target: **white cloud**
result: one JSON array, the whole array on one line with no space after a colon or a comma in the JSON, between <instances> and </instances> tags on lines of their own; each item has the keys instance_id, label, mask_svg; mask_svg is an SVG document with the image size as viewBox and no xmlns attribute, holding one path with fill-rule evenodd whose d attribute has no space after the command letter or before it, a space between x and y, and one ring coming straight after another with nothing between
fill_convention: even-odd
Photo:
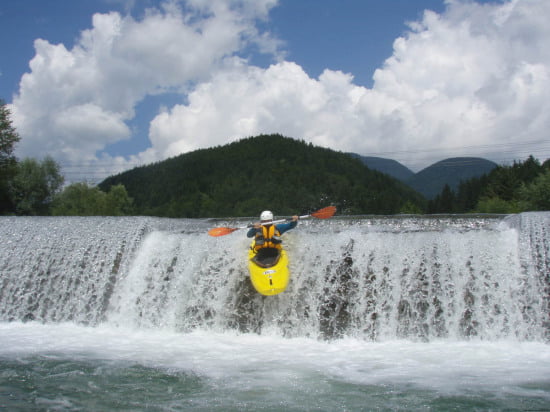
<instances>
[{"instance_id":1,"label":"white cloud","mask_svg":"<svg viewBox=\"0 0 550 412\"><path fill-rule=\"evenodd\" d=\"M148 94L179 91L185 102L163 110L150 124L151 148L132 157L129 161L154 161L199 148L222 144L238 138L264 133L281 133L335 149L394 158L414 168L454 155L483 155L497 159L505 147L509 158L523 158L538 151L550 158L547 133L550 125L550 52L546 40L550 38L550 1L516 0L481 5L471 1L449 0L444 14L427 11L421 21L411 23L408 34L395 40L393 54L374 74L372 89L355 85L351 74L327 70L318 78L311 78L299 65L281 59L280 43L268 33L260 33L255 25L256 19L266 19L275 0L187 1L185 11L180 10L179 2L166 3L164 11L150 10L140 22L114 13L94 16L93 25L71 50L39 39L36 43L37 54L31 63L32 72L23 77L19 96L13 101L16 124L29 153L43 143L53 152L71 153L71 159L95 157L110 142L131 137L125 123L133 117L136 104ZM237 55L252 45L279 57L279 62L267 68L253 67ZM85 136L93 141L87 144L77 142ZM539 145L520 145L537 141L544 142ZM125 159L112 160L123 166Z\"/></svg>"},{"instance_id":2,"label":"white cloud","mask_svg":"<svg viewBox=\"0 0 550 412\"><path fill-rule=\"evenodd\" d=\"M262 133L277 132L340 150L367 154L376 153L399 159L413 167L424 166L445 156L476 154L475 147L485 146L495 152L508 143L515 143L518 151L510 157L525 158L520 141L546 141L550 115L549 87L550 51L545 45L550 37L550 29L546 22L550 15L550 3L531 0L517 0L508 3L480 5L472 2L449 1L447 11L441 15L427 11L422 20L411 24L411 32L395 41L393 54L374 75L374 87L370 89L354 85L352 75L327 70L317 79L310 78L297 64L282 62L265 69L239 65L194 88L186 105L178 105L158 115L151 124L150 137L158 156L165 157L202 147L223 144L230 139ZM550 156L547 144L542 143L545 155ZM492 155L486 148L482 155Z\"/></svg>"},{"instance_id":3,"label":"white cloud","mask_svg":"<svg viewBox=\"0 0 550 412\"><path fill-rule=\"evenodd\" d=\"M418 126L416 134L409 128L402 131L416 143L426 147L449 147L482 145L500 145L506 143L548 139L546 131L550 125L548 93L550 89L550 52L546 46L550 33L550 28L546 22L550 16L550 3L533 0L517 0L501 4L480 4L450 0L447 12L440 16L427 11L422 22L412 25L413 31L407 37L396 40L393 55L375 75L375 89L402 101L413 111ZM550 157L547 144L545 154Z\"/></svg>"},{"instance_id":4,"label":"white cloud","mask_svg":"<svg viewBox=\"0 0 550 412\"><path fill-rule=\"evenodd\" d=\"M301 131L296 114L305 112L314 113L324 97L315 80L310 79L300 67L292 63L284 62L270 67L266 70L237 63L232 69L217 74L211 82L201 84L190 94L188 105L177 105L168 112L161 113L152 121L150 133L151 141L161 156L168 156L202 147L220 144L232 139L247 136L261 132L280 132L291 135L295 131Z\"/></svg>"},{"instance_id":5,"label":"white cloud","mask_svg":"<svg viewBox=\"0 0 550 412\"><path fill-rule=\"evenodd\" d=\"M64 162L75 162L93 158L110 143L131 138L131 132L126 123L134 117L136 105L148 95L177 91L184 94L193 83L208 80L211 74L226 65L225 61L244 48L258 41L265 48L269 48L269 37L259 33L254 24L254 18L265 18L274 0L235 2L234 8L222 1L200 2L201 8L194 8L190 1L184 10L178 1L167 1L162 6L162 10L148 9L141 21L115 12L93 15L91 28L83 31L71 50L62 44L53 44L40 38L35 41L36 54L30 63L30 72L22 76L19 93L14 98L11 108L15 125L23 138L18 148L18 155L40 157L47 153ZM273 51L277 46L276 40L271 40Z\"/></svg>"},{"instance_id":6,"label":"white cloud","mask_svg":"<svg viewBox=\"0 0 550 412\"><path fill-rule=\"evenodd\" d=\"M476 154L497 157L505 145L508 157L525 158L530 151L540 151L550 158L547 135L550 123L550 50L546 43L550 36L550 3L533 0L517 0L501 4L481 4L452 0L443 15L427 11L422 20L411 24L411 32L395 41L393 54L374 75L374 87L369 89L354 85L351 75L327 70L317 79L310 78L297 64L282 62L265 69L242 65L216 75L213 79L198 86L189 96L188 104L176 106L158 116L151 124L150 137L160 156L167 156L202 147L225 143L229 139L262 133L278 132L340 150L397 158L414 169L447 156ZM525 141L542 141L539 146L522 147ZM510 147L517 149L510 154Z\"/></svg>"}]
</instances>

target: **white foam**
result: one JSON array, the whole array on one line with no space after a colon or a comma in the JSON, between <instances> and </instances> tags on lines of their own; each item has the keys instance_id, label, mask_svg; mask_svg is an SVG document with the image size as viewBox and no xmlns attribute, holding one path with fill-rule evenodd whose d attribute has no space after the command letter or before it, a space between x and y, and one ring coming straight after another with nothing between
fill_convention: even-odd
<instances>
[{"instance_id":1,"label":"white foam","mask_svg":"<svg viewBox=\"0 0 550 412\"><path fill-rule=\"evenodd\" d=\"M137 363L144 366L196 374L221 383L226 386L245 387L284 386L326 379L365 385L400 384L448 392L469 390L521 390L520 386L535 382L550 382L550 346L545 343L505 341L458 341L442 340L425 343L396 340L378 343L354 339L325 342L304 338L287 339L275 336L197 331L186 334L157 330L135 330L105 326L95 327L82 327L69 324L47 325L32 323L0 323L0 357L22 359L39 356L66 359L89 360L102 360Z\"/></svg>"}]
</instances>

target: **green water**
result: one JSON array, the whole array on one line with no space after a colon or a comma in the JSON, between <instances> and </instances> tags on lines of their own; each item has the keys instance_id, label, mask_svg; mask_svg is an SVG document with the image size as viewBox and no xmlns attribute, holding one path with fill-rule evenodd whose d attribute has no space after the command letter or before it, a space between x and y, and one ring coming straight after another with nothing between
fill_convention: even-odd
<instances>
[{"instance_id":1,"label":"green water","mask_svg":"<svg viewBox=\"0 0 550 412\"><path fill-rule=\"evenodd\" d=\"M272 387L266 382L252 382L242 376L240 388L222 378L203 377L179 370L145 367L138 364L115 361L61 359L38 356L19 360L4 359L0 361L0 409L8 411L140 411L307 411L430 410L434 411L489 410L550 410L550 381L519 386L513 389L486 391L473 388L462 389L456 393L422 389L421 385L401 384L360 385L333 379L322 372L305 374L299 379L278 383Z\"/></svg>"}]
</instances>

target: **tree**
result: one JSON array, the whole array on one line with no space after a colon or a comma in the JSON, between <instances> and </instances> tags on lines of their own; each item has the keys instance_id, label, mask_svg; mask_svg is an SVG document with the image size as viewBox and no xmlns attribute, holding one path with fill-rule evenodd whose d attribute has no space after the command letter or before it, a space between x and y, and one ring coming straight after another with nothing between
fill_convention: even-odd
<instances>
[{"instance_id":1,"label":"tree","mask_svg":"<svg viewBox=\"0 0 550 412\"><path fill-rule=\"evenodd\" d=\"M449 185L446 184L443 189L441 193L440 201L440 205L441 211L449 212L449 213L453 212L454 198L454 194Z\"/></svg>"},{"instance_id":2,"label":"tree","mask_svg":"<svg viewBox=\"0 0 550 412\"><path fill-rule=\"evenodd\" d=\"M54 196L60 189L63 184L64 179L60 172L60 167L51 157L47 157L41 162L31 158L26 158L17 164L15 174L9 186L11 200L15 207L16 214L21 215L45 215L49 214L49 208Z\"/></svg>"},{"instance_id":3,"label":"tree","mask_svg":"<svg viewBox=\"0 0 550 412\"><path fill-rule=\"evenodd\" d=\"M68 186L60 193L55 198L52 207L52 214L56 216L118 216L130 214L131 212L132 199L128 197L127 191L124 186L120 184L111 187L108 193L103 192L97 187L90 186L86 183L75 183Z\"/></svg>"},{"instance_id":4,"label":"tree","mask_svg":"<svg viewBox=\"0 0 550 412\"><path fill-rule=\"evenodd\" d=\"M398 212L401 214L422 214L423 212L421 208L420 207L409 200L407 200L401 207L400 211Z\"/></svg>"},{"instance_id":5,"label":"tree","mask_svg":"<svg viewBox=\"0 0 550 412\"><path fill-rule=\"evenodd\" d=\"M528 210L548 210L548 196L550 196L550 190L547 179L543 175L550 170L550 160L546 160L542 165L533 156L529 156L524 162L515 162L510 166L499 166L495 168L488 174L461 182L457 193L450 193L446 188L434 199L428 203L428 213L452 212L457 213L472 212L495 213L517 213ZM452 203L451 208L448 203Z\"/></svg>"},{"instance_id":6,"label":"tree","mask_svg":"<svg viewBox=\"0 0 550 412\"><path fill-rule=\"evenodd\" d=\"M535 178L531 184L523 186L520 190L520 198L525 201L529 210L550 210L550 170L547 170Z\"/></svg>"},{"instance_id":7,"label":"tree","mask_svg":"<svg viewBox=\"0 0 550 412\"><path fill-rule=\"evenodd\" d=\"M428 213L454 213L455 197L454 193L447 183L442 190L442 192L429 202L428 207Z\"/></svg>"},{"instance_id":8,"label":"tree","mask_svg":"<svg viewBox=\"0 0 550 412\"><path fill-rule=\"evenodd\" d=\"M56 196L52 205L52 215L59 216L82 216L101 215L105 207L105 193L101 191L96 187L91 187L86 183L75 183L68 186L60 193Z\"/></svg>"},{"instance_id":9,"label":"tree","mask_svg":"<svg viewBox=\"0 0 550 412\"><path fill-rule=\"evenodd\" d=\"M14 177L17 162L13 153L16 143L21 139L13 126L10 117L10 112L4 101L0 99L0 214L14 209L9 196L9 181Z\"/></svg>"},{"instance_id":10,"label":"tree","mask_svg":"<svg viewBox=\"0 0 550 412\"><path fill-rule=\"evenodd\" d=\"M523 211L523 207L521 203L517 201L513 200L505 200L499 197L482 197L478 202L477 206L475 211L479 213L502 214L506 214L519 213Z\"/></svg>"},{"instance_id":11,"label":"tree","mask_svg":"<svg viewBox=\"0 0 550 412\"><path fill-rule=\"evenodd\" d=\"M115 216L119 216L128 215L132 213L132 207L133 199L129 197L126 189L123 184L119 184L110 187L109 191L106 197L106 204L105 215Z\"/></svg>"}]
</instances>

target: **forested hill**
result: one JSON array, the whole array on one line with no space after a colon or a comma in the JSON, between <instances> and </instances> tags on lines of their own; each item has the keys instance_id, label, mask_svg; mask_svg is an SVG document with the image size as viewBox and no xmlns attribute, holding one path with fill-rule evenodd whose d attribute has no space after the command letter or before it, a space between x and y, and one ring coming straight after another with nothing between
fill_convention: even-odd
<instances>
[{"instance_id":1,"label":"forested hill","mask_svg":"<svg viewBox=\"0 0 550 412\"><path fill-rule=\"evenodd\" d=\"M393 178L369 169L359 159L355 159L346 154L278 135L263 135L244 139L224 146L190 152L155 164L136 168L108 178L99 185L101 189L107 191L112 185L123 184L134 201L135 214L175 217L192 217L255 216L262 210L271 208L278 216L306 213L331 204L339 207L339 213L352 214L390 214L424 208L424 200L422 196Z\"/></svg>"},{"instance_id":2,"label":"forested hill","mask_svg":"<svg viewBox=\"0 0 550 412\"><path fill-rule=\"evenodd\" d=\"M496 163L482 158L472 157L457 157L455 158L449 158L438 162L422 170L411 177L405 182L412 188L424 195L428 199L434 199L443 189L447 185L453 190L457 190L461 182L487 174L498 166Z\"/></svg>"}]
</instances>

